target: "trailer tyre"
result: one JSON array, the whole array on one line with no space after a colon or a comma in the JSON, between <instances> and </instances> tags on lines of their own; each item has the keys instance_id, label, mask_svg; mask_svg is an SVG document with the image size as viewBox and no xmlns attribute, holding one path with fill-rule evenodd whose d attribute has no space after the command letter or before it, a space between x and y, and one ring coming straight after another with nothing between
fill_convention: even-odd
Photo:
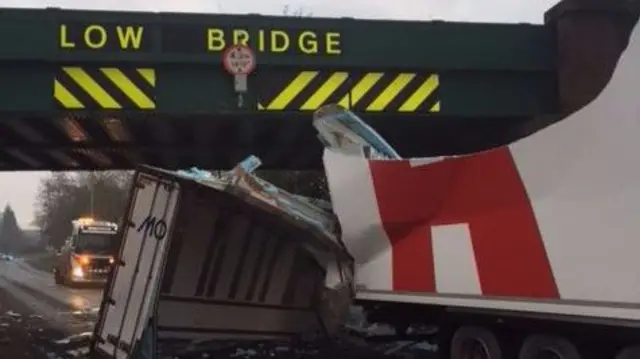
<instances>
[{"instance_id":1,"label":"trailer tyre","mask_svg":"<svg viewBox=\"0 0 640 359\"><path fill-rule=\"evenodd\" d=\"M482 327L468 326L458 328L451 340L450 353L450 359L470 358L489 359L502 359L502 350L499 342L495 334L491 331Z\"/></svg>"},{"instance_id":2,"label":"trailer tyre","mask_svg":"<svg viewBox=\"0 0 640 359\"><path fill-rule=\"evenodd\" d=\"M560 337L543 335L530 335L525 340L520 350L518 359L541 359L545 358L562 359L583 359L576 347L568 340Z\"/></svg>"},{"instance_id":3,"label":"trailer tyre","mask_svg":"<svg viewBox=\"0 0 640 359\"><path fill-rule=\"evenodd\" d=\"M630 346L632 347L627 347L623 349L616 355L615 359L636 359L640 358L640 346Z\"/></svg>"}]
</instances>

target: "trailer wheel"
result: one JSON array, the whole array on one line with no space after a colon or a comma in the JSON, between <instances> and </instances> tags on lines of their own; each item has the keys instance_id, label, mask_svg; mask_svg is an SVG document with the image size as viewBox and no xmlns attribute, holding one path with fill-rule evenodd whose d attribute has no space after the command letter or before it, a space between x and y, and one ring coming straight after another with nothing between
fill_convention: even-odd
<instances>
[{"instance_id":1,"label":"trailer wheel","mask_svg":"<svg viewBox=\"0 0 640 359\"><path fill-rule=\"evenodd\" d=\"M582 357L576 347L569 340L559 337L543 335L530 335L525 340L520 350L518 359L581 359Z\"/></svg>"},{"instance_id":2,"label":"trailer wheel","mask_svg":"<svg viewBox=\"0 0 640 359\"><path fill-rule=\"evenodd\" d=\"M640 346L629 346L631 347L626 347L621 350L616 356L615 359L635 359L640 358Z\"/></svg>"},{"instance_id":3,"label":"trailer wheel","mask_svg":"<svg viewBox=\"0 0 640 359\"><path fill-rule=\"evenodd\" d=\"M499 342L495 334L491 331L482 327L466 326L458 329L452 337L450 349L450 359L502 359L502 350Z\"/></svg>"}]
</instances>

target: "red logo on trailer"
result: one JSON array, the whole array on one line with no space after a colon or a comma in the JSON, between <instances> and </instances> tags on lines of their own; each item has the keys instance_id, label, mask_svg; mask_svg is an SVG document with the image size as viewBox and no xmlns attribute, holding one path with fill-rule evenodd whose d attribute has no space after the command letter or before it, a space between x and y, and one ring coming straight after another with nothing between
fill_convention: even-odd
<instances>
[{"instance_id":1,"label":"red logo on trailer","mask_svg":"<svg viewBox=\"0 0 640 359\"><path fill-rule=\"evenodd\" d=\"M432 247L431 226L468 223L483 295L553 298L558 298L558 292L531 204L508 146L471 156L449 159L423 166L412 167L410 161L369 161L371 173L383 226L392 244L393 288L399 291L436 292L434 260Z\"/></svg>"}]
</instances>

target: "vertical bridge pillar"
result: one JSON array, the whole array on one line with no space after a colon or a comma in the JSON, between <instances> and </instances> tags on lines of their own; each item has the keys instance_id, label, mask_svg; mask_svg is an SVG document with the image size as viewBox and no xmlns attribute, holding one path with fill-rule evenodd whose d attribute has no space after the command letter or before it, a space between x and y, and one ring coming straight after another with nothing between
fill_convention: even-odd
<instances>
[{"instance_id":1,"label":"vertical bridge pillar","mask_svg":"<svg viewBox=\"0 0 640 359\"><path fill-rule=\"evenodd\" d=\"M627 45L630 33L638 18L640 0L563 0L545 13L545 25L554 29L557 47L559 114L563 117L581 108L595 98L609 81L621 53Z\"/></svg>"}]
</instances>

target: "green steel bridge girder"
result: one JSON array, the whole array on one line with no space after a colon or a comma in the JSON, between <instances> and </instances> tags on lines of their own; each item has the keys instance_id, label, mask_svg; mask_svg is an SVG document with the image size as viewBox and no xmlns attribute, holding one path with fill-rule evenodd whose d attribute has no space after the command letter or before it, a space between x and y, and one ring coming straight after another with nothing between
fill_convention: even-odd
<instances>
[{"instance_id":1,"label":"green steel bridge girder","mask_svg":"<svg viewBox=\"0 0 640 359\"><path fill-rule=\"evenodd\" d=\"M309 123L313 110L326 103L339 102L357 111L407 157L466 152L505 141L504 131L538 116L559 112L556 32L550 25L382 21L372 20L278 17L254 15L212 15L90 11L1 9L0 18L0 97L0 170L130 168L141 162L172 168L199 166L211 168L229 167L249 154L258 154L269 168L320 168L320 146ZM246 43L256 52L257 68L248 78L248 88L240 106L232 77L222 67L222 51L233 43Z\"/></svg>"},{"instance_id":2,"label":"green steel bridge girder","mask_svg":"<svg viewBox=\"0 0 640 359\"><path fill-rule=\"evenodd\" d=\"M373 112L429 115L434 105L439 104L438 114L449 116L526 116L554 112L556 105L554 33L544 25L381 21L276 17L249 15L244 16L44 10L25 10L7 9L0 13L0 66L0 112L48 112L63 108L70 110L150 110L164 115L213 114L230 111L255 111L277 97L301 73L312 72L318 75L277 111L311 109L322 101L339 101L367 75L383 75L362 100L370 102L355 110L371 108ZM221 66L222 49L235 42L245 42L256 52L258 66L249 79L249 88L243 108L238 108L232 77ZM403 104L432 74L437 76L436 89L429 89L428 107L407 106L399 112ZM370 106L395 79L405 86L394 101L378 101L378 106ZM78 100L61 104L52 97L57 84ZM339 86L328 86L336 92L329 95L326 80L344 77ZM152 84L139 75L142 70L153 76ZM317 97L324 84L325 95ZM22 41L12 41L18 33ZM316 94L316 100L304 106ZM405 80L413 74L413 82ZM406 73L404 80L396 77Z\"/></svg>"}]
</instances>

